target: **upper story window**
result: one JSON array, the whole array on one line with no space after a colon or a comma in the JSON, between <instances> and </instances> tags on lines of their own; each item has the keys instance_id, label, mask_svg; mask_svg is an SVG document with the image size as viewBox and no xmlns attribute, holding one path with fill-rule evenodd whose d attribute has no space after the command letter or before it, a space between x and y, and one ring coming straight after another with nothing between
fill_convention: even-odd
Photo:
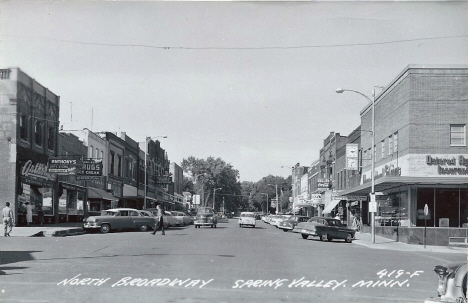
<instances>
[{"instance_id":1,"label":"upper story window","mask_svg":"<svg viewBox=\"0 0 468 303\"><path fill-rule=\"evenodd\" d=\"M394 154L393 153L393 137L392 135L388 137L388 155Z\"/></svg>"},{"instance_id":2,"label":"upper story window","mask_svg":"<svg viewBox=\"0 0 468 303\"><path fill-rule=\"evenodd\" d=\"M393 152L396 153L398 152L398 132L395 132L393 135Z\"/></svg>"},{"instance_id":3,"label":"upper story window","mask_svg":"<svg viewBox=\"0 0 468 303\"><path fill-rule=\"evenodd\" d=\"M385 140L382 140L381 143L381 158L383 159L385 156Z\"/></svg>"},{"instance_id":4,"label":"upper story window","mask_svg":"<svg viewBox=\"0 0 468 303\"><path fill-rule=\"evenodd\" d=\"M118 174L117 174L120 178L122 175L122 170L121 172L122 164L122 156L120 155L118 155Z\"/></svg>"},{"instance_id":5,"label":"upper story window","mask_svg":"<svg viewBox=\"0 0 468 303\"><path fill-rule=\"evenodd\" d=\"M28 116L26 115L22 115L20 119L20 138L26 140L28 139Z\"/></svg>"},{"instance_id":6,"label":"upper story window","mask_svg":"<svg viewBox=\"0 0 468 303\"><path fill-rule=\"evenodd\" d=\"M466 146L466 125L462 124L454 124L450 125L450 146Z\"/></svg>"},{"instance_id":7,"label":"upper story window","mask_svg":"<svg viewBox=\"0 0 468 303\"><path fill-rule=\"evenodd\" d=\"M93 146L91 145L89 146L88 157L91 158L93 157Z\"/></svg>"},{"instance_id":8,"label":"upper story window","mask_svg":"<svg viewBox=\"0 0 468 303\"><path fill-rule=\"evenodd\" d=\"M115 156L114 152L111 152L110 157L110 169L109 173L113 175L114 175L114 170L115 160Z\"/></svg>"},{"instance_id":9,"label":"upper story window","mask_svg":"<svg viewBox=\"0 0 468 303\"><path fill-rule=\"evenodd\" d=\"M48 126L48 139L47 137L48 143L48 149L50 150L54 150L54 141L55 135L54 127L52 126Z\"/></svg>"},{"instance_id":10,"label":"upper story window","mask_svg":"<svg viewBox=\"0 0 468 303\"><path fill-rule=\"evenodd\" d=\"M35 126L35 143L38 145L42 146L43 130L42 131L43 126L41 121L36 121Z\"/></svg>"}]
</instances>

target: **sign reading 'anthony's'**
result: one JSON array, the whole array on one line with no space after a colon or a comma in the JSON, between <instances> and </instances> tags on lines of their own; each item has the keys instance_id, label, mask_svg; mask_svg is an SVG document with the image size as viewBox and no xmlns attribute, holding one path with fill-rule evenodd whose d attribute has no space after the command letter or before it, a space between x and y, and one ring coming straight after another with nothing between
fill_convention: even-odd
<instances>
[{"instance_id":1,"label":"sign reading 'anthony's'","mask_svg":"<svg viewBox=\"0 0 468 303\"><path fill-rule=\"evenodd\" d=\"M62 156L60 157L50 157L48 161L47 170L50 173L68 174L72 174L75 173L76 169L82 166L81 157L79 156Z\"/></svg>"}]
</instances>

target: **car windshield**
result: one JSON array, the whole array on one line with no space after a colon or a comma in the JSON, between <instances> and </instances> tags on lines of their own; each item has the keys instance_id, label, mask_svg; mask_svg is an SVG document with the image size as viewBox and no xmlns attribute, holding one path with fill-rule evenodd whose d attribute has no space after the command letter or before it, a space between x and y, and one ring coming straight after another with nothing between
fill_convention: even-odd
<instances>
[{"instance_id":1,"label":"car windshield","mask_svg":"<svg viewBox=\"0 0 468 303\"><path fill-rule=\"evenodd\" d=\"M241 217L252 217L253 219L254 215L255 214L241 214Z\"/></svg>"},{"instance_id":2,"label":"car windshield","mask_svg":"<svg viewBox=\"0 0 468 303\"><path fill-rule=\"evenodd\" d=\"M201 213L212 213L213 211L209 208L200 208L198 212Z\"/></svg>"}]
</instances>

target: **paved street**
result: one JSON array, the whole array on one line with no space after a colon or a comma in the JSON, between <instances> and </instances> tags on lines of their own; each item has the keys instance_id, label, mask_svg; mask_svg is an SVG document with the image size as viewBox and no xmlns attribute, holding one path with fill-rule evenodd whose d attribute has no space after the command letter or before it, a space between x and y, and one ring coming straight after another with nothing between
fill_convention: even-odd
<instances>
[{"instance_id":1,"label":"paved street","mask_svg":"<svg viewBox=\"0 0 468 303\"><path fill-rule=\"evenodd\" d=\"M425 298L435 295L437 278L432 270L436 264L466 260L466 255L415 251L401 251L374 249L359 245L357 240L352 244L336 241L325 243L314 239L304 240L298 234L286 233L259 220L256 228L239 228L234 218L227 223L219 224L217 228L204 228L196 229L192 226L168 229L165 236L139 232L126 232L106 234L88 234L69 237L21 237L1 238L0 302L249 302L423 302Z\"/></svg>"}]
</instances>

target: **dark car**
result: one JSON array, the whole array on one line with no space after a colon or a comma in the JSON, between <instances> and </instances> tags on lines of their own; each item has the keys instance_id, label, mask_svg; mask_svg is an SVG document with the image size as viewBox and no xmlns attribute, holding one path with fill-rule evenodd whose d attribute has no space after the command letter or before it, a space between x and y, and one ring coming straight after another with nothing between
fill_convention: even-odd
<instances>
[{"instance_id":1,"label":"dark car","mask_svg":"<svg viewBox=\"0 0 468 303\"><path fill-rule=\"evenodd\" d=\"M446 265L437 265L434 270L438 276L437 298L430 298L425 300L425 303L448 302L458 303L463 302L467 302L467 262L462 262Z\"/></svg>"},{"instance_id":2,"label":"dark car","mask_svg":"<svg viewBox=\"0 0 468 303\"><path fill-rule=\"evenodd\" d=\"M278 228L282 229L285 232L292 230L296 227L298 223L305 222L310 218L306 216L299 216L295 215L291 217L290 218L279 223Z\"/></svg>"},{"instance_id":3,"label":"dark car","mask_svg":"<svg viewBox=\"0 0 468 303\"><path fill-rule=\"evenodd\" d=\"M355 234L355 230L347 228L346 226L342 224L340 220L332 218L324 217L313 217L306 222L298 223L294 231L300 233L301 233L303 239L306 239L310 236L318 236L323 241L330 241L334 239L344 239L347 243L351 243L354 238Z\"/></svg>"},{"instance_id":4,"label":"dark car","mask_svg":"<svg viewBox=\"0 0 468 303\"><path fill-rule=\"evenodd\" d=\"M139 229L142 231L146 231L153 226L155 222L154 218L146 215L135 209L127 208L121 208L117 209L111 209L102 211L100 216L90 216L84 220L84 231L99 230L103 233L107 233L112 230L135 229Z\"/></svg>"},{"instance_id":5,"label":"dark car","mask_svg":"<svg viewBox=\"0 0 468 303\"><path fill-rule=\"evenodd\" d=\"M211 226L212 228L217 226L217 217L216 217L213 209L209 207L199 207L197 211L196 218L194 222L195 228L200 228L200 226Z\"/></svg>"}]
</instances>

